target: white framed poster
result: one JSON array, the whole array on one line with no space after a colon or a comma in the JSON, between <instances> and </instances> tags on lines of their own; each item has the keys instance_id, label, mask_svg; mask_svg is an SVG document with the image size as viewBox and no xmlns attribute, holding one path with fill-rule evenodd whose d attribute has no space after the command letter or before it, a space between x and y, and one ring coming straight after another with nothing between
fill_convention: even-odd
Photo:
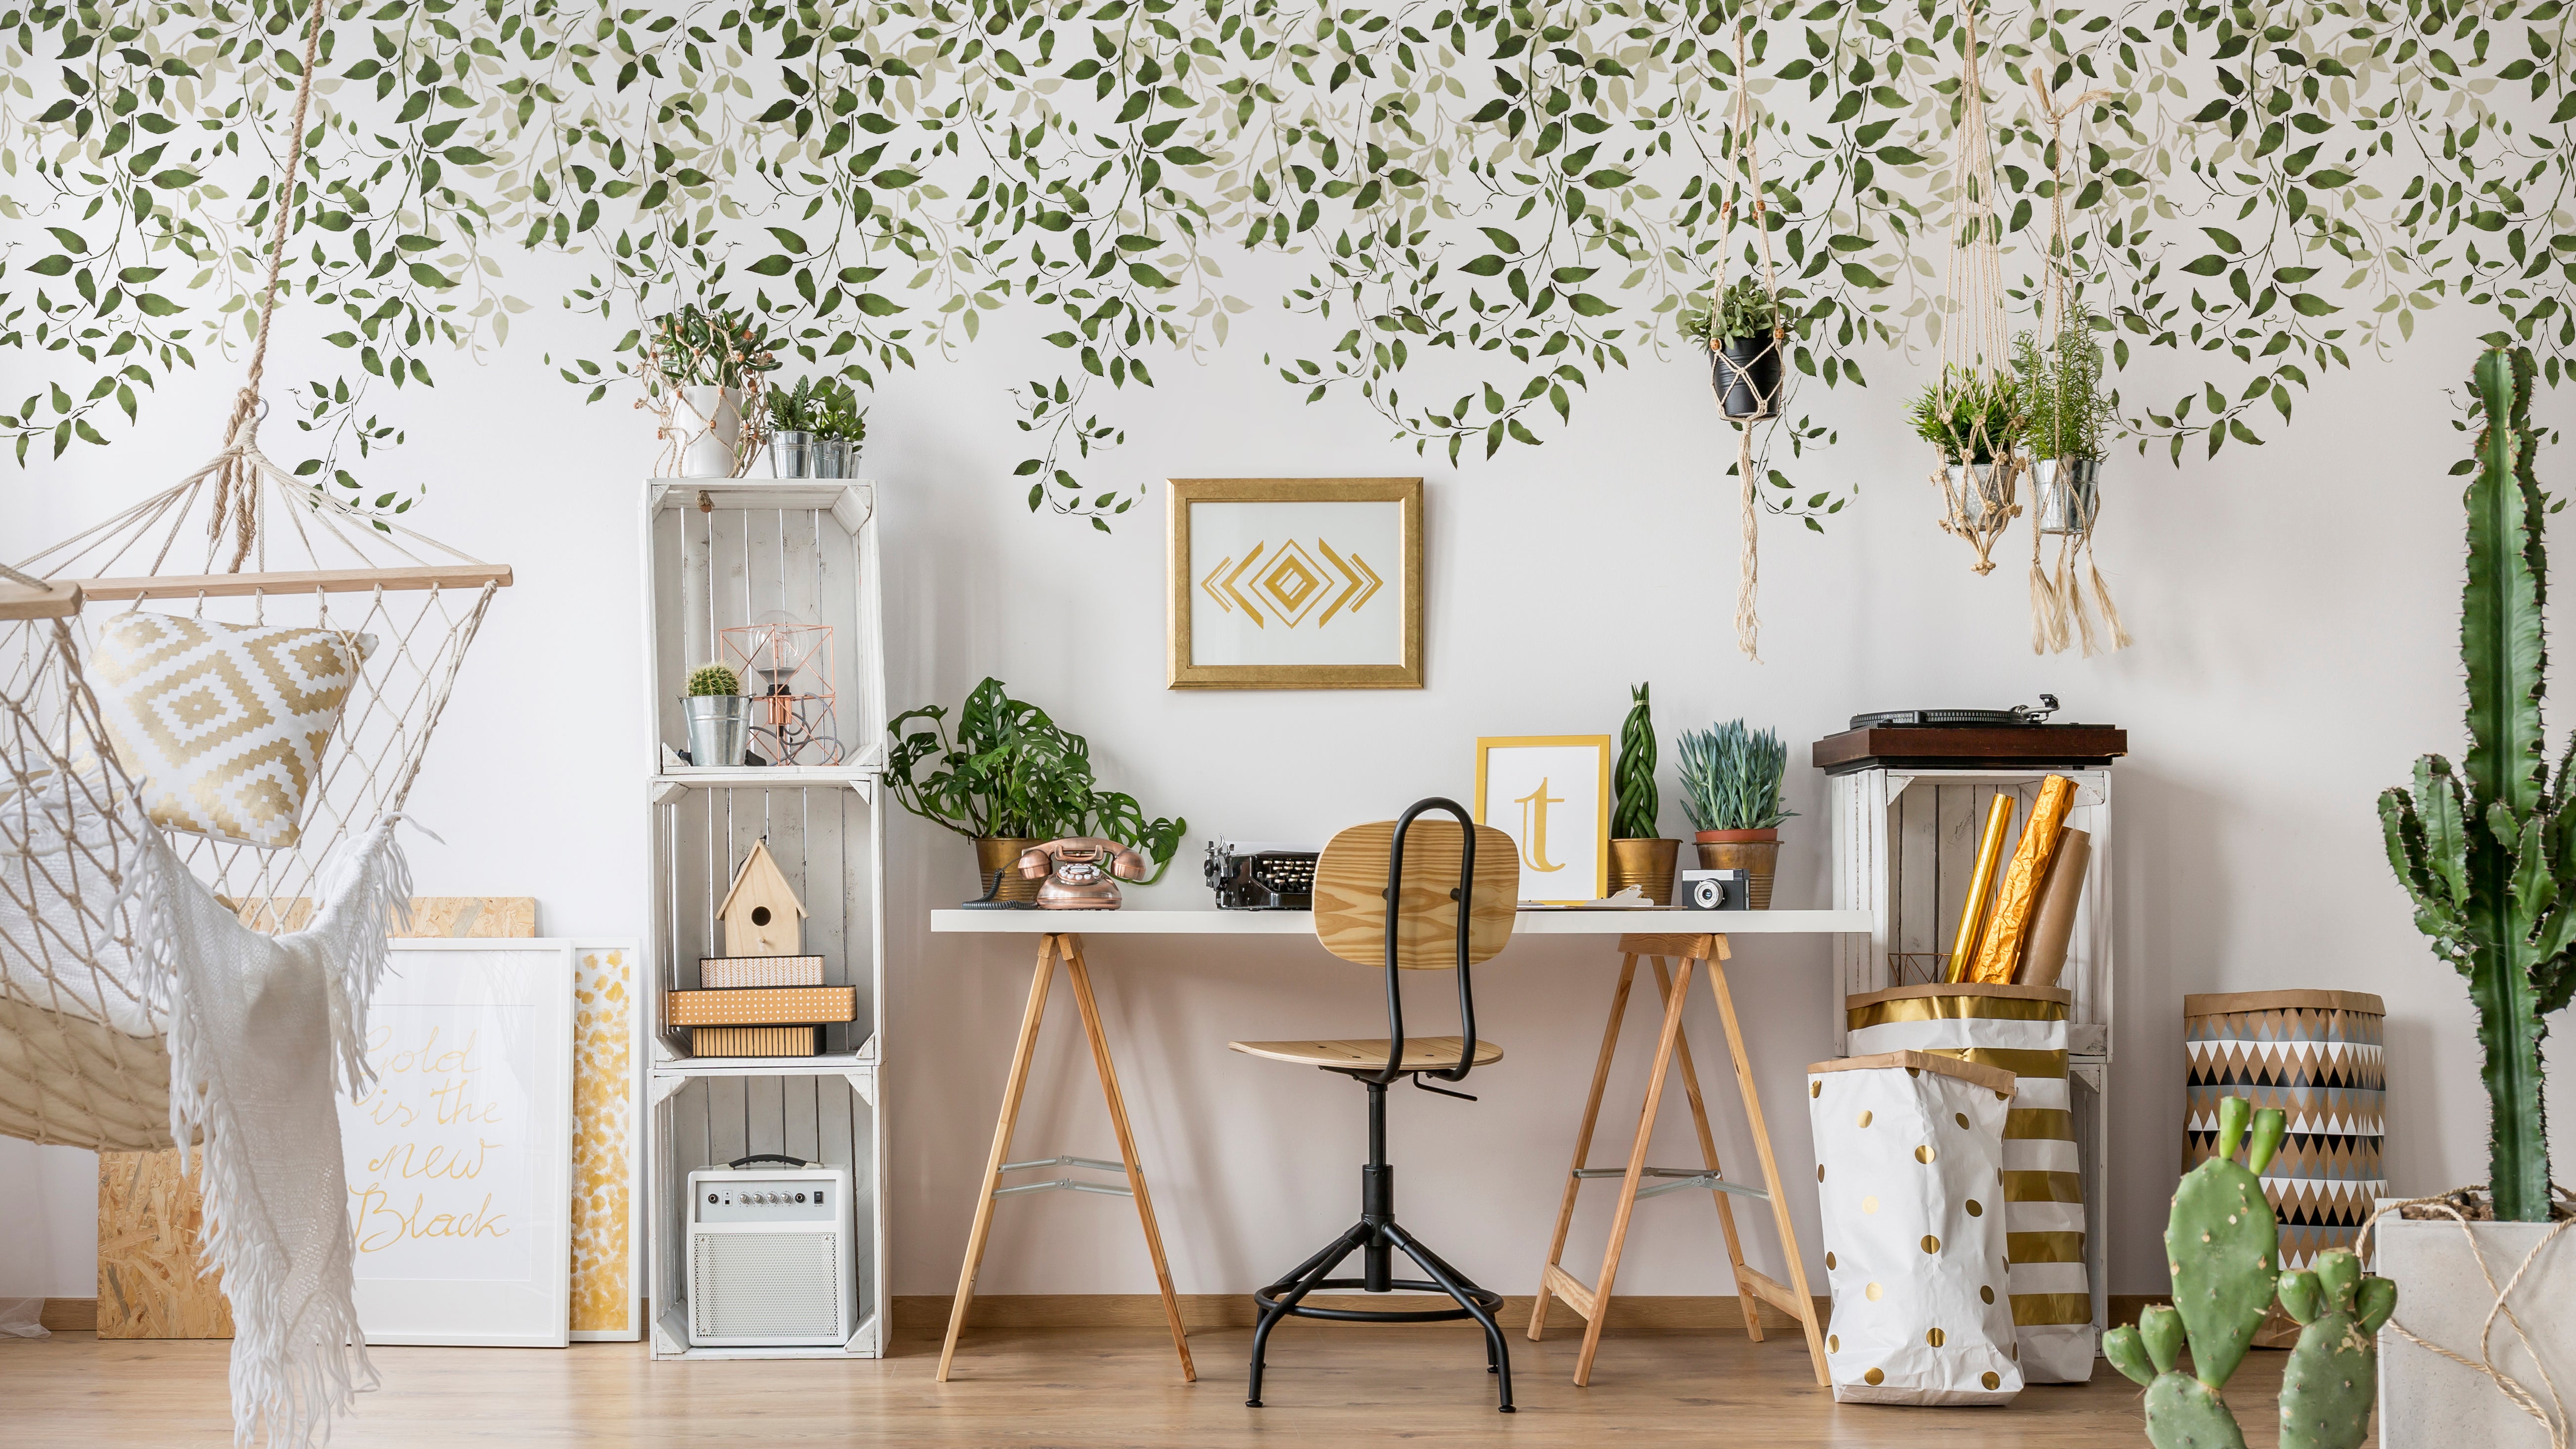
<instances>
[{"instance_id":1,"label":"white framed poster","mask_svg":"<svg viewBox=\"0 0 2576 1449\"><path fill-rule=\"evenodd\" d=\"M574 1115L569 1336L574 1341L639 1341L643 1335L645 1253L642 1136L644 1082L641 1007L647 984L638 940L582 940L576 945Z\"/></svg>"},{"instance_id":2,"label":"white framed poster","mask_svg":"<svg viewBox=\"0 0 2576 1449\"><path fill-rule=\"evenodd\" d=\"M390 969L370 1008L366 1055L376 1080L363 1097L340 1103L360 1323L370 1344L564 1347L568 1342L571 1259L575 944L567 939L394 939Z\"/></svg>"},{"instance_id":3,"label":"white framed poster","mask_svg":"<svg viewBox=\"0 0 2576 1449\"><path fill-rule=\"evenodd\" d=\"M1518 847L1520 870L1519 900L1547 904L1582 904L1607 895L1612 739L1606 735L1582 736L1486 737L1478 738L1474 808L1477 822L1503 830Z\"/></svg>"}]
</instances>

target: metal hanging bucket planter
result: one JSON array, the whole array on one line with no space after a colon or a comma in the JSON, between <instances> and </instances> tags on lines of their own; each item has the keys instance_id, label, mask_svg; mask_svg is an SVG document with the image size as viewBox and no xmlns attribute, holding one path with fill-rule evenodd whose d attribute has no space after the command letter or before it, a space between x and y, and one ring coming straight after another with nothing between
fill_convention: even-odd
<instances>
[{"instance_id":1,"label":"metal hanging bucket planter","mask_svg":"<svg viewBox=\"0 0 2576 1449\"><path fill-rule=\"evenodd\" d=\"M1764 421L1778 416L1782 387L1782 361L1778 338L1768 332L1726 338L1711 349L1712 385L1724 417L1736 421Z\"/></svg>"},{"instance_id":2,"label":"metal hanging bucket planter","mask_svg":"<svg viewBox=\"0 0 2576 1449\"><path fill-rule=\"evenodd\" d=\"M1945 463L1941 471L1954 512L1947 524L1954 532L1999 529L2016 511L2016 478L2022 466L2021 460L2008 456L1985 463Z\"/></svg>"},{"instance_id":3,"label":"metal hanging bucket planter","mask_svg":"<svg viewBox=\"0 0 2576 1449\"><path fill-rule=\"evenodd\" d=\"M2101 460L2096 458L2038 459L2031 463L2035 524L2041 535L2087 536L2099 511L2099 479Z\"/></svg>"},{"instance_id":4,"label":"metal hanging bucket planter","mask_svg":"<svg viewBox=\"0 0 2576 1449\"><path fill-rule=\"evenodd\" d=\"M691 764L699 767L740 766L748 756L752 698L741 695L696 695L683 698Z\"/></svg>"}]
</instances>

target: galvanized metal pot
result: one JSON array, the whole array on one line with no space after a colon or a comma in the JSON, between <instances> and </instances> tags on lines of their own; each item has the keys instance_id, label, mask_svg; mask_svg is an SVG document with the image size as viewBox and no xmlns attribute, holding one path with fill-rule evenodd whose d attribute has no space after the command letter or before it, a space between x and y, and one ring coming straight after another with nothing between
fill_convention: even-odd
<instances>
[{"instance_id":1,"label":"galvanized metal pot","mask_svg":"<svg viewBox=\"0 0 2576 1449\"><path fill-rule=\"evenodd\" d=\"M752 698L740 695L684 696L683 701L692 764L699 766L737 766L743 764L748 753Z\"/></svg>"},{"instance_id":2,"label":"galvanized metal pot","mask_svg":"<svg viewBox=\"0 0 2576 1449\"><path fill-rule=\"evenodd\" d=\"M1990 463L1944 464L1943 471L1950 492L1959 499L1959 522L1971 530L1983 529L2008 517L2014 504L2015 480L2024 463L2015 457L2001 457Z\"/></svg>"},{"instance_id":3,"label":"galvanized metal pot","mask_svg":"<svg viewBox=\"0 0 2576 1449\"><path fill-rule=\"evenodd\" d=\"M2036 525L2042 534L2079 535L2089 533L2099 508L2098 480L2102 461L2095 458L2039 459L2031 463Z\"/></svg>"},{"instance_id":4,"label":"galvanized metal pot","mask_svg":"<svg viewBox=\"0 0 2576 1449\"><path fill-rule=\"evenodd\" d=\"M810 471L810 451L815 435L803 430L779 430L770 434L769 447L774 474L778 477L799 479L813 476Z\"/></svg>"}]
</instances>

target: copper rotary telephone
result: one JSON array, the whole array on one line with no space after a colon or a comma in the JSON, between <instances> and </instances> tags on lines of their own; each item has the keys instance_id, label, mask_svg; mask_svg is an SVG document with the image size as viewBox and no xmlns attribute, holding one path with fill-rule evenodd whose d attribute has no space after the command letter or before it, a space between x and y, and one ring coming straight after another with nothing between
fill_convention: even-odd
<instances>
[{"instance_id":1,"label":"copper rotary telephone","mask_svg":"<svg viewBox=\"0 0 2576 1449\"><path fill-rule=\"evenodd\" d=\"M1052 841L1027 849L1018 859L1018 867L1024 878L1043 879L1036 904L1042 909L1075 910L1106 910L1120 907L1122 898L1115 877L1140 882L1147 876L1146 862L1138 852L1115 841L1097 838L1069 838Z\"/></svg>"}]
</instances>

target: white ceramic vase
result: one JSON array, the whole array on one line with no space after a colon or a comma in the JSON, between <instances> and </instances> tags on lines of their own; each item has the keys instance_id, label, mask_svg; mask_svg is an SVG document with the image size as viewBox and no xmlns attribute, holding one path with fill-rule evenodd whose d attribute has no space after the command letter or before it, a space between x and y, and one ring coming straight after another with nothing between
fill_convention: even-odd
<instances>
[{"instance_id":1,"label":"white ceramic vase","mask_svg":"<svg viewBox=\"0 0 2576 1449\"><path fill-rule=\"evenodd\" d=\"M2398 1283L2395 1321L2429 1341L2477 1360L2479 1333L2496 1298L2477 1262L2481 1255L2497 1286L2506 1284L2550 1229L2546 1223L2475 1222L2463 1228L2451 1219L2408 1221L2391 1214L2375 1223L2375 1272ZM2549 1433L2483 1375L2421 1348L2385 1328L2379 1333L2378 1443L2385 1449L2548 1449ZM2499 1315L2489 1335L2494 1365L2548 1403L2552 1379L2562 1395L2576 1392L2576 1314L2567 1307L2576 1294L2576 1228L2549 1244L2515 1287L2510 1302L2531 1347Z\"/></svg>"},{"instance_id":2,"label":"white ceramic vase","mask_svg":"<svg viewBox=\"0 0 2576 1449\"><path fill-rule=\"evenodd\" d=\"M739 390L730 387L695 385L676 388L671 421L681 440L680 476L691 478L727 478L737 473L741 420Z\"/></svg>"}]
</instances>

